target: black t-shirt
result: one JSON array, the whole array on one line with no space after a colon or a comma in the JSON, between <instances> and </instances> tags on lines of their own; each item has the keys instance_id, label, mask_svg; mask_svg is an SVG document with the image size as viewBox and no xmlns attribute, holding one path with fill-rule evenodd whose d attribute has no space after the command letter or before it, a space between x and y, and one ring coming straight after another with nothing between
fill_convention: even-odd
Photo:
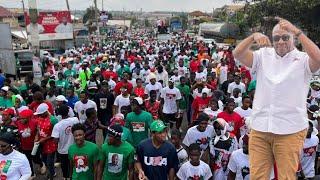
<instances>
[{"instance_id":1,"label":"black t-shirt","mask_svg":"<svg viewBox=\"0 0 320 180\"><path fill-rule=\"evenodd\" d=\"M228 81L224 81L221 86L221 90L223 91L225 95L227 95L228 87L230 82L227 80Z\"/></svg>"},{"instance_id":2,"label":"black t-shirt","mask_svg":"<svg viewBox=\"0 0 320 180\"><path fill-rule=\"evenodd\" d=\"M175 170L177 173L179 161L177 155L175 147L168 141L165 141L158 149L153 146L151 138L148 138L140 143L137 147L137 156L138 160L142 165L143 170L148 179L157 180L167 180L168 178L169 169L174 168Z\"/></svg>"},{"instance_id":3,"label":"black t-shirt","mask_svg":"<svg viewBox=\"0 0 320 180\"><path fill-rule=\"evenodd\" d=\"M99 120L105 120L109 121L112 116L112 108L115 99L113 94L111 93L107 93L107 94L99 92L99 93L96 94L94 100L97 105L98 113L97 111Z\"/></svg>"}]
</instances>

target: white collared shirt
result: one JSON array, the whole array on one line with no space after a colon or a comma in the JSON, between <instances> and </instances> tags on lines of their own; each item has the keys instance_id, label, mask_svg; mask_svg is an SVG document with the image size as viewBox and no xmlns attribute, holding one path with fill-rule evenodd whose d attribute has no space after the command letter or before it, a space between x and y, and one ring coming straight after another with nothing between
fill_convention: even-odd
<instances>
[{"instance_id":1,"label":"white collared shirt","mask_svg":"<svg viewBox=\"0 0 320 180\"><path fill-rule=\"evenodd\" d=\"M305 53L294 49L283 57L278 56L273 48L263 48L253 53L253 60L252 71L257 73L257 82L255 96L253 103L253 108L250 123L252 129L263 132L268 132L276 134L290 134L298 132L308 127L307 118L306 103L307 93L308 95L309 82L312 75L309 65L309 56Z\"/></svg>"}]
</instances>

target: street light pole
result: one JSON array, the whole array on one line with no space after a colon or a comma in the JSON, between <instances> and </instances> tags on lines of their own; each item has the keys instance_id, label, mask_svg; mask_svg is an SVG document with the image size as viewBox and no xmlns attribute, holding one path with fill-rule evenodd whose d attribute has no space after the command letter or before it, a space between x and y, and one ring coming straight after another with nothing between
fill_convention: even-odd
<instances>
[{"instance_id":1,"label":"street light pole","mask_svg":"<svg viewBox=\"0 0 320 180\"><path fill-rule=\"evenodd\" d=\"M29 10L30 23L29 25L30 41L32 48L33 49L37 52L34 53L38 56L40 55L40 47L39 32L37 20L38 20L38 13L37 4L36 0L28 0Z\"/></svg>"},{"instance_id":2,"label":"street light pole","mask_svg":"<svg viewBox=\"0 0 320 180\"><path fill-rule=\"evenodd\" d=\"M99 47L100 41L100 31L98 21L99 21L98 14L99 14L97 4L97 0L94 0L95 10L95 14L96 24L97 32L96 30L97 34L97 42Z\"/></svg>"}]
</instances>

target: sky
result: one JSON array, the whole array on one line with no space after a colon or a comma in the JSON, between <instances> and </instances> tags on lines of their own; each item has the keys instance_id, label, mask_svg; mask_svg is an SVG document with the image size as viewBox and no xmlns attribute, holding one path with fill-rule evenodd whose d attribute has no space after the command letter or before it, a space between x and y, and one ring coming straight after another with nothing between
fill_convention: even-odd
<instances>
[{"instance_id":1,"label":"sky","mask_svg":"<svg viewBox=\"0 0 320 180\"><path fill-rule=\"evenodd\" d=\"M99 9L101 9L102 5L102 1L104 1L104 10L112 10L139 11L141 7L143 11L180 11L189 12L197 10L208 12L212 12L213 8L217 8L221 7L226 4L231 4L232 0L102 0L97 0ZM41 9L52 9L63 10L67 9L66 0L37 0L38 6ZM72 10L83 10L93 4L93 0L69 0L70 8ZM13 8L22 8L22 4L21 0L0 0L0 6L8 7ZM24 0L26 8L29 0Z\"/></svg>"}]
</instances>

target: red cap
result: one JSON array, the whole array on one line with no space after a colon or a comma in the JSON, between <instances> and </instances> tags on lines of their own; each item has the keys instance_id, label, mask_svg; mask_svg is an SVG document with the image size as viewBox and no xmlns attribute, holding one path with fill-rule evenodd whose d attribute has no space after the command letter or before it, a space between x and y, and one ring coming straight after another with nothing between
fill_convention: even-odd
<instances>
[{"instance_id":1,"label":"red cap","mask_svg":"<svg viewBox=\"0 0 320 180\"><path fill-rule=\"evenodd\" d=\"M29 118L33 116L33 111L29 109L26 109L24 110L19 113L19 117L25 119L25 118Z\"/></svg>"},{"instance_id":2,"label":"red cap","mask_svg":"<svg viewBox=\"0 0 320 180\"><path fill-rule=\"evenodd\" d=\"M4 114L13 116L15 112L14 111L12 108L7 108L9 109L6 109L1 113Z\"/></svg>"}]
</instances>

